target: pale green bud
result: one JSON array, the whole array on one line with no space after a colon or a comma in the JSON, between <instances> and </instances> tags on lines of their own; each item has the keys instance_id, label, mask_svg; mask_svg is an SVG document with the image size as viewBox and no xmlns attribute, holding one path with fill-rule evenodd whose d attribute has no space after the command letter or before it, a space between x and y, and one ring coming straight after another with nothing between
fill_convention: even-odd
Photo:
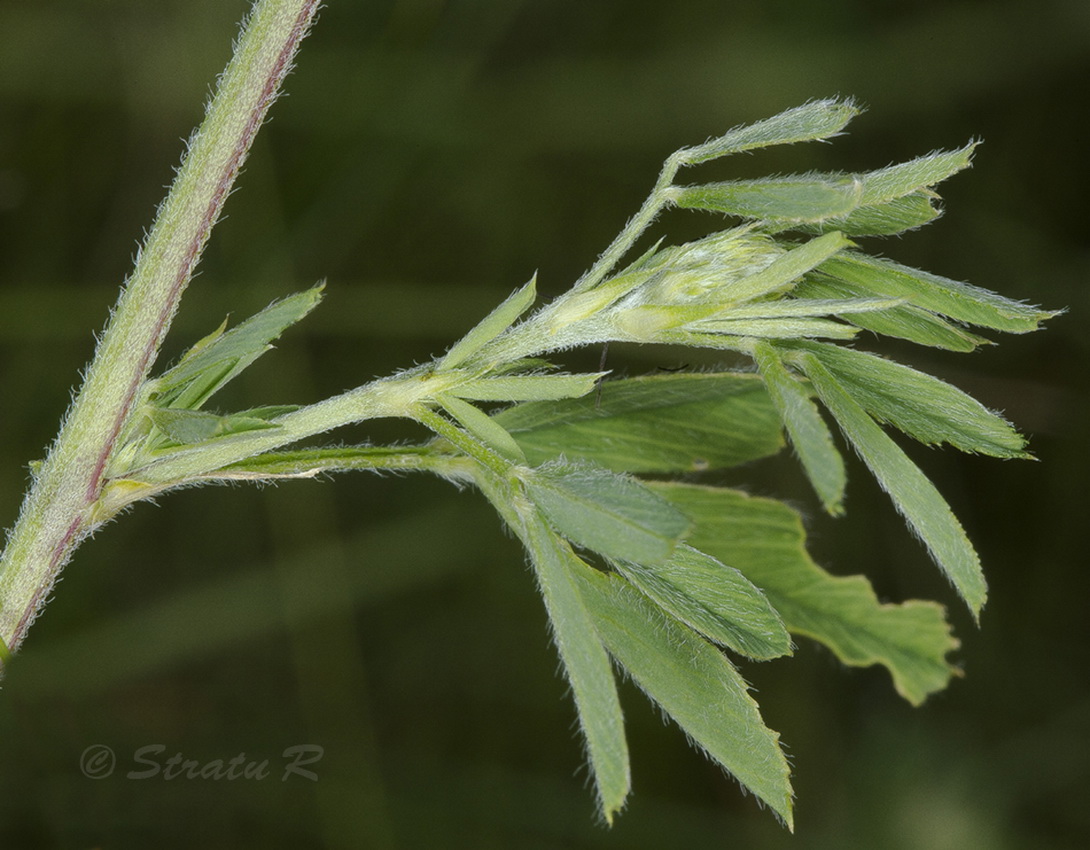
<instances>
[{"instance_id":1,"label":"pale green bud","mask_svg":"<svg viewBox=\"0 0 1090 850\"><path fill-rule=\"evenodd\" d=\"M730 301L730 286L764 269L785 251L769 237L744 227L724 232L661 252L659 262L652 258L647 268L659 267L656 274L634 294L634 299L643 304L675 305Z\"/></svg>"}]
</instances>

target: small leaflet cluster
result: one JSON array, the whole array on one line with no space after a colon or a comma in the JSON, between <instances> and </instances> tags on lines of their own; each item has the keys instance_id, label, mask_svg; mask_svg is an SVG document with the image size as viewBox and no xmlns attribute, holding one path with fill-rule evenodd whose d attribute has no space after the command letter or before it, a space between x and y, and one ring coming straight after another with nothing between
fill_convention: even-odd
<instances>
[{"instance_id":1,"label":"small leaflet cluster","mask_svg":"<svg viewBox=\"0 0 1090 850\"><path fill-rule=\"evenodd\" d=\"M225 415L207 412L204 403L319 302L321 286L281 301L231 331L222 327L191 349L176 366L144 386L113 464L100 510L104 520L131 502L174 487L214 480L301 477L346 469L422 469L477 486L527 548L577 708L602 815L610 823L630 791L630 769L614 666L621 669L712 758L791 826L791 791L787 760L731 658L765 660L791 654L794 636L820 641L847 665L885 665L898 692L914 705L946 686L954 670L945 658L956 645L941 605L927 601L881 604L864 576L833 577L809 559L798 514L780 502L694 482L694 473L731 467L780 452L789 440L826 512L842 514L847 479L840 444L856 451L976 618L987 599L979 558L944 498L886 431L893 429L921 442L1004 458L1028 457L1024 439L1003 418L946 382L850 344L861 331L963 353L989 342L981 332L1028 333L1053 314L987 291L866 254L853 240L901 233L931 222L940 212L934 186L970 165L974 143L866 173L818 174L703 184L677 183L679 170L742 151L836 136L858 111L851 102L824 99L673 154L644 207L601 259L570 291L535 311L535 280L518 289L440 359L309 407L263 407ZM546 357L562 349L613 341L681 345L739 352L753 359L757 372L674 373L603 382L603 373L560 374ZM405 415L431 428L436 439L420 446L285 447L306 436L379 415ZM622 268L619 262L660 212L671 207L713 212L733 226L684 245L656 245Z\"/></svg>"}]
</instances>

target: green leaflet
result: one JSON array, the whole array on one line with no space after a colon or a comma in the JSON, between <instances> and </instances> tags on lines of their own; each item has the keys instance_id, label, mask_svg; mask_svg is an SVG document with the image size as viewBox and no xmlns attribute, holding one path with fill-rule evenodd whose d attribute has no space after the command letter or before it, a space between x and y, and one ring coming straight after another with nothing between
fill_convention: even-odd
<instances>
[{"instance_id":1,"label":"green leaflet","mask_svg":"<svg viewBox=\"0 0 1090 850\"><path fill-rule=\"evenodd\" d=\"M820 398L908 523L919 535L940 567L945 572L977 619L986 599L986 584L977 555L960 524L939 492L925 475L867 413L864 409L813 354L803 352L797 361L813 384Z\"/></svg>"},{"instance_id":2,"label":"green leaflet","mask_svg":"<svg viewBox=\"0 0 1090 850\"><path fill-rule=\"evenodd\" d=\"M226 322L187 351L176 365L160 376L147 382L145 392L159 408L198 409L216 392L245 369L270 348L272 342L288 327L304 318L321 301L324 284L320 284L306 291L290 296L270 305L260 312L231 330L224 332Z\"/></svg>"},{"instance_id":3,"label":"green leaflet","mask_svg":"<svg viewBox=\"0 0 1090 850\"><path fill-rule=\"evenodd\" d=\"M530 281L511 295L491 312L447 352L437 365L437 371L452 369L466 362L482 348L506 330L531 307L536 298L536 273Z\"/></svg>"},{"instance_id":4,"label":"green leaflet","mask_svg":"<svg viewBox=\"0 0 1090 850\"><path fill-rule=\"evenodd\" d=\"M858 332L858 327L820 318L847 312L853 315L890 309L902 303L894 299L809 300L786 298L777 300L764 300L718 307L713 303L700 303L682 306L642 306L626 309L614 321L614 326L624 339L641 342L656 341L666 335L681 336L687 332L704 333L725 333L737 336L788 339L802 337L825 337L851 340Z\"/></svg>"},{"instance_id":5,"label":"green leaflet","mask_svg":"<svg viewBox=\"0 0 1090 850\"><path fill-rule=\"evenodd\" d=\"M1001 458L1031 458L1024 450L1025 439L1005 420L962 391L934 377L876 355L843 347L813 343L799 343L798 347L810 352L827 368L848 394L878 421L890 424L924 444L947 443L965 452L978 452Z\"/></svg>"},{"instance_id":6,"label":"green leaflet","mask_svg":"<svg viewBox=\"0 0 1090 850\"><path fill-rule=\"evenodd\" d=\"M813 318L785 318L781 319L757 319L743 320L719 319L694 322L691 328L698 333L722 334L739 337L751 337L769 339L789 339L808 338L851 339L858 333L858 328L832 320Z\"/></svg>"},{"instance_id":7,"label":"green leaflet","mask_svg":"<svg viewBox=\"0 0 1090 850\"><path fill-rule=\"evenodd\" d=\"M617 472L679 472L727 468L776 453L783 446L778 417L759 378L749 373L721 373L656 375L602 383L600 396L546 403L524 403L500 412L493 418L514 437L532 464L539 464L561 455L590 461Z\"/></svg>"},{"instance_id":8,"label":"green leaflet","mask_svg":"<svg viewBox=\"0 0 1090 850\"><path fill-rule=\"evenodd\" d=\"M959 645L951 634L941 606L929 601L912 600L901 604L881 604L865 576L836 577L817 566L805 550L805 532L799 515L780 501L749 496L734 490L666 482L649 485L694 521L691 545L738 569L761 588L792 633L816 640L828 647L843 663L861 667L880 664L888 669L899 694L914 705L921 704L929 694L944 689L955 671L945 657Z\"/></svg>"},{"instance_id":9,"label":"green leaflet","mask_svg":"<svg viewBox=\"0 0 1090 850\"><path fill-rule=\"evenodd\" d=\"M750 125L735 128L718 138L699 146L681 150L686 164L696 164L739 152L783 144L825 139L837 134L860 110L849 100L824 99L812 102Z\"/></svg>"},{"instance_id":10,"label":"green leaflet","mask_svg":"<svg viewBox=\"0 0 1090 850\"><path fill-rule=\"evenodd\" d=\"M761 270L734 283L724 294L732 303L739 303L790 289L805 274L827 261L836 254L852 244L844 235L838 232L832 232L808 241L779 256Z\"/></svg>"},{"instance_id":11,"label":"green leaflet","mask_svg":"<svg viewBox=\"0 0 1090 850\"><path fill-rule=\"evenodd\" d=\"M887 310L902 303L895 299L858 298L848 299L808 299L795 297L781 300L752 302L741 305L733 305L710 317L734 320L738 319L827 316Z\"/></svg>"},{"instance_id":12,"label":"green leaflet","mask_svg":"<svg viewBox=\"0 0 1090 850\"><path fill-rule=\"evenodd\" d=\"M860 327L881 335L904 339L923 345L961 352L968 352L989 341L947 321L934 313L911 304L902 304L878 312L858 313L844 312L841 317ZM800 298L860 298L872 294L863 287L819 273L809 275L794 288L793 295Z\"/></svg>"},{"instance_id":13,"label":"green leaflet","mask_svg":"<svg viewBox=\"0 0 1090 850\"><path fill-rule=\"evenodd\" d=\"M975 143L970 143L960 150L935 153L886 168L862 174L816 174L752 181L734 181L701 185L671 187L670 199L679 207L708 210L768 222L774 226L821 232L836 229L852 235L891 235L926 224L940 214L933 204L935 196L928 188L969 166Z\"/></svg>"},{"instance_id":14,"label":"green leaflet","mask_svg":"<svg viewBox=\"0 0 1090 850\"><path fill-rule=\"evenodd\" d=\"M525 475L523 481L526 493L561 535L577 545L595 551L608 558L654 565L666 562L691 526L684 515L637 481L585 463L552 461Z\"/></svg>"},{"instance_id":15,"label":"green leaflet","mask_svg":"<svg viewBox=\"0 0 1090 850\"><path fill-rule=\"evenodd\" d=\"M707 335L724 334L736 337L750 337L780 339L819 337L838 339L852 339L859 329L851 325L805 315L793 316L790 307L783 309L783 316L746 318L735 318L730 307L718 310L711 303L692 306L646 306L631 308L616 317L612 323L617 339L636 343L671 343L683 345L704 345ZM715 342L711 347L719 347L721 343ZM769 313L781 312L773 308ZM690 337L699 342L688 342Z\"/></svg>"},{"instance_id":16,"label":"green leaflet","mask_svg":"<svg viewBox=\"0 0 1090 850\"><path fill-rule=\"evenodd\" d=\"M508 460L523 465L526 459L521 449L508 432L491 417L473 405L458 398L441 393L435 400L445 411L479 441Z\"/></svg>"},{"instance_id":17,"label":"green leaflet","mask_svg":"<svg viewBox=\"0 0 1090 850\"><path fill-rule=\"evenodd\" d=\"M935 206L933 193L925 191L918 191L889 201L869 206L858 207L845 216L831 219L813 224L805 224L791 228L807 232L823 233L832 230L839 230L850 236L885 236L899 234L922 226L932 221L940 215L940 210Z\"/></svg>"},{"instance_id":18,"label":"green leaflet","mask_svg":"<svg viewBox=\"0 0 1090 850\"><path fill-rule=\"evenodd\" d=\"M906 162L858 175L863 184L860 206L865 207L888 202L914 193L943 181L958 172L970 166L976 143L970 142L962 148L951 151L938 151Z\"/></svg>"},{"instance_id":19,"label":"green leaflet","mask_svg":"<svg viewBox=\"0 0 1090 850\"><path fill-rule=\"evenodd\" d=\"M608 650L652 701L658 704L704 752L777 813L790 828L792 824L791 790L788 764L779 745L779 735L766 727L757 706L741 677L722 652L679 623L666 616L618 576L609 576L586 569L577 572L577 582L598 634Z\"/></svg>"},{"instance_id":20,"label":"green leaflet","mask_svg":"<svg viewBox=\"0 0 1090 850\"><path fill-rule=\"evenodd\" d=\"M556 537L543 520L535 514L525 524L526 541L546 606L555 641L575 698L581 728L586 742L602 812L607 822L622 808L630 786L630 770L621 709L612 668L580 590L580 577L591 570L577 558L566 543Z\"/></svg>"},{"instance_id":21,"label":"green leaflet","mask_svg":"<svg viewBox=\"0 0 1090 850\"><path fill-rule=\"evenodd\" d=\"M816 223L804 224L797 229L820 232L835 228L854 236L871 235L891 235L924 225L938 216L939 212L933 202L937 196L929 188L968 166L976 143L970 143L959 150L933 153L910 161L874 171L850 176L862 184L857 207L846 214ZM832 180L845 175L826 174L818 176Z\"/></svg>"},{"instance_id":22,"label":"green leaflet","mask_svg":"<svg viewBox=\"0 0 1090 850\"><path fill-rule=\"evenodd\" d=\"M659 265L659 263L653 263L650 261L654 258L658 261L661 247L666 237L661 237L647 250L623 269L615 274L611 279L623 278L631 274L634 274ZM667 249L668 253L678 250L675 248Z\"/></svg>"},{"instance_id":23,"label":"green leaflet","mask_svg":"<svg viewBox=\"0 0 1090 850\"><path fill-rule=\"evenodd\" d=\"M858 206L862 186L858 180L838 176L822 177L793 176L760 180L734 181L686 186L673 186L669 191L669 199L680 208L704 210L777 224L793 224L820 221L846 215Z\"/></svg>"},{"instance_id":24,"label":"green leaflet","mask_svg":"<svg viewBox=\"0 0 1090 850\"><path fill-rule=\"evenodd\" d=\"M519 401L552 401L583 396L592 391L605 373L587 373L583 374L540 375L514 375L482 378L456 387L447 394L470 400L514 402Z\"/></svg>"},{"instance_id":25,"label":"green leaflet","mask_svg":"<svg viewBox=\"0 0 1090 850\"><path fill-rule=\"evenodd\" d=\"M213 331L193 344L181 357L179 361L184 361L193 357L223 336L227 328L229 321L229 317L225 317L219 326Z\"/></svg>"},{"instance_id":26,"label":"green leaflet","mask_svg":"<svg viewBox=\"0 0 1090 850\"><path fill-rule=\"evenodd\" d=\"M1023 333L1038 329L1040 322L1056 314L1005 298L990 291L853 251L845 251L823 263L821 270L832 277L854 285L865 293L905 299L909 303L961 322L1008 332Z\"/></svg>"},{"instance_id":27,"label":"green leaflet","mask_svg":"<svg viewBox=\"0 0 1090 850\"><path fill-rule=\"evenodd\" d=\"M714 642L752 658L764 660L791 653L791 641L782 621L762 592L737 570L690 546L679 545L671 558L661 565L651 566L622 561L612 562L618 572L637 588L675 618Z\"/></svg>"},{"instance_id":28,"label":"green leaflet","mask_svg":"<svg viewBox=\"0 0 1090 850\"><path fill-rule=\"evenodd\" d=\"M767 343L759 343L754 350L754 356L769 392L806 472L826 511L833 515L842 515L846 473L843 458L835 445L828 427L806 389L783 365L775 348Z\"/></svg>"},{"instance_id":29,"label":"green leaflet","mask_svg":"<svg viewBox=\"0 0 1090 850\"><path fill-rule=\"evenodd\" d=\"M149 407L145 408L146 414L159 431L174 443L181 445L195 444L222 437L254 430L274 429L280 426L268 420L299 408L292 406L279 406L253 409L232 414L221 415L195 410Z\"/></svg>"}]
</instances>

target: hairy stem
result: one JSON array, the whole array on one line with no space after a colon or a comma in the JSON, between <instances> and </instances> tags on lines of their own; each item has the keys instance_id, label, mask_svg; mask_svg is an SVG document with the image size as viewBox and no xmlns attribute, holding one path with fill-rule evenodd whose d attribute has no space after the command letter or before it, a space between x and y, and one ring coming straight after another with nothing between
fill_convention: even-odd
<instances>
[{"instance_id":1,"label":"hairy stem","mask_svg":"<svg viewBox=\"0 0 1090 850\"><path fill-rule=\"evenodd\" d=\"M688 163L687 150L681 150L670 156L665 162L653 189L640 208L595 263L580 279L573 287L572 292L577 293L592 289L602 281L632 247L640 236L669 202L668 191L679 169Z\"/></svg>"},{"instance_id":2,"label":"hairy stem","mask_svg":"<svg viewBox=\"0 0 1090 850\"><path fill-rule=\"evenodd\" d=\"M142 468L134 470L132 474L142 482L158 486L169 486L198 477L215 477L217 471L297 441L347 425L378 418L411 417L417 405L428 402L437 394L466 380L464 376L422 373L416 370L378 380L271 420L276 428L253 431L175 450Z\"/></svg>"},{"instance_id":3,"label":"hairy stem","mask_svg":"<svg viewBox=\"0 0 1090 850\"><path fill-rule=\"evenodd\" d=\"M44 463L38 471L0 561L0 645L14 652L66 561L93 527L93 508L101 493L106 467L127 420L140 385L146 379L184 291L241 166L319 5L319 0L257 0L200 127L190 141L187 154L155 222L88 369L85 380Z\"/></svg>"}]
</instances>

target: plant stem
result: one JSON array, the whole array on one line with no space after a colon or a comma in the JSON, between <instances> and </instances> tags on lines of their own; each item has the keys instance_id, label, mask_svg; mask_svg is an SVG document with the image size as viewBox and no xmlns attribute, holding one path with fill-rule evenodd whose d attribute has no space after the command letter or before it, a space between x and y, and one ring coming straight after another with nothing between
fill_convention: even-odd
<instances>
[{"instance_id":1,"label":"plant stem","mask_svg":"<svg viewBox=\"0 0 1090 850\"><path fill-rule=\"evenodd\" d=\"M155 222L88 369L85 380L44 463L36 475L0 562L0 639L9 651L16 651L65 562L94 527L93 508L103 488L105 470L129 416L140 385L146 379L182 295L255 136L317 11L319 0L257 0L200 127L189 143L187 154Z\"/></svg>"},{"instance_id":2,"label":"plant stem","mask_svg":"<svg viewBox=\"0 0 1090 850\"><path fill-rule=\"evenodd\" d=\"M268 481L281 478L312 478L324 472L338 472L350 470L389 471L393 472L426 471L448 478L464 479L468 477L473 462L467 458L438 451L431 445L411 446L356 446L347 448L335 447L266 453L209 474L202 480L216 481L249 480Z\"/></svg>"},{"instance_id":3,"label":"plant stem","mask_svg":"<svg viewBox=\"0 0 1090 850\"><path fill-rule=\"evenodd\" d=\"M668 157L651 192L635 215L628 221L623 229L590 269L574 285L571 292L576 293L584 292L597 286L631 248L640 236L669 202L668 191L679 169L688 163L689 150L683 149Z\"/></svg>"},{"instance_id":4,"label":"plant stem","mask_svg":"<svg viewBox=\"0 0 1090 850\"><path fill-rule=\"evenodd\" d=\"M403 373L389 378L381 379L274 419L275 429L263 429L216 440L208 444L174 450L143 468L134 470L131 474L140 481L160 487L168 487L198 477L218 477L215 471L289 444L342 426L379 418L410 416L415 406L456 381L445 376L433 376L429 379Z\"/></svg>"},{"instance_id":5,"label":"plant stem","mask_svg":"<svg viewBox=\"0 0 1090 850\"><path fill-rule=\"evenodd\" d=\"M420 404L413 414L414 418L470 457L482 468L502 479L511 467L511 463L489 448L474 439L430 408Z\"/></svg>"}]
</instances>

